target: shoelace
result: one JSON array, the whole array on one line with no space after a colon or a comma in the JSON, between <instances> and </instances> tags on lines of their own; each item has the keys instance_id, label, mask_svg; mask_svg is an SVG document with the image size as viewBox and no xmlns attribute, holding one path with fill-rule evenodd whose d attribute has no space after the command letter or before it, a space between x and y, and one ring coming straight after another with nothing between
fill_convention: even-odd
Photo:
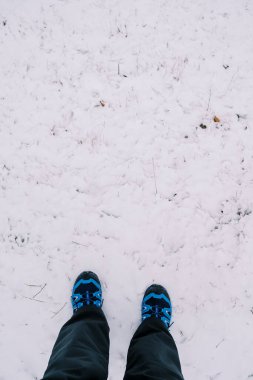
<instances>
[{"instance_id":1,"label":"shoelace","mask_svg":"<svg viewBox=\"0 0 253 380\"><path fill-rule=\"evenodd\" d=\"M173 324L175 322L169 323L170 319L167 317L165 315L163 311L164 309L165 308L158 305L152 305L150 309L143 313L144 319L146 319L145 317L155 316L156 318L165 319L169 322L165 323L168 324L168 328L170 328ZM170 316L171 318L171 314L170 312Z\"/></svg>"},{"instance_id":2,"label":"shoelace","mask_svg":"<svg viewBox=\"0 0 253 380\"><path fill-rule=\"evenodd\" d=\"M74 309L77 309L83 306L84 305L86 306L91 305L102 306L103 300L102 300L97 296L99 295L93 295L96 293L92 293L88 291L86 291L85 295L79 295L81 294L76 295L72 295L71 300L72 298L72 302Z\"/></svg>"},{"instance_id":3,"label":"shoelace","mask_svg":"<svg viewBox=\"0 0 253 380\"><path fill-rule=\"evenodd\" d=\"M150 309L143 313L145 314L149 314L159 317L165 316L163 312L164 308L165 307L161 307L158 305L153 305Z\"/></svg>"}]
</instances>

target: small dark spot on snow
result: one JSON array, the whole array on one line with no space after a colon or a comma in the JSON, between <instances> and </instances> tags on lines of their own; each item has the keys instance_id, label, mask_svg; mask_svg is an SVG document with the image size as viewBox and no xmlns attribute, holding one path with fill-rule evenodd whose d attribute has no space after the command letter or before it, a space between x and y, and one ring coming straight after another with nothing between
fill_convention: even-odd
<instances>
[{"instance_id":1,"label":"small dark spot on snow","mask_svg":"<svg viewBox=\"0 0 253 380\"><path fill-rule=\"evenodd\" d=\"M238 121L241 119L245 119L243 120L247 119L247 115L245 114L239 114L237 113L236 115L238 119Z\"/></svg>"},{"instance_id":2,"label":"small dark spot on snow","mask_svg":"<svg viewBox=\"0 0 253 380\"><path fill-rule=\"evenodd\" d=\"M199 125L200 128L205 129L208 127L202 123Z\"/></svg>"},{"instance_id":3,"label":"small dark spot on snow","mask_svg":"<svg viewBox=\"0 0 253 380\"><path fill-rule=\"evenodd\" d=\"M2 22L3 26L6 26L7 22L7 20L5 20Z\"/></svg>"},{"instance_id":4,"label":"small dark spot on snow","mask_svg":"<svg viewBox=\"0 0 253 380\"><path fill-rule=\"evenodd\" d=\"M185 135L184 138L187 139L188 139L188 135Z\"/></svg>"},{"instance_id":5,"label":"small dark spot on snow","mask_svg":"<svg viewBox=\"0 0 253 380\"><path fill-rule=\"evenodd\" d=\"M229 65L225 65L227 64L223 65L223 66L225 70L229 68Z\"/></svg>"}]
</instances>

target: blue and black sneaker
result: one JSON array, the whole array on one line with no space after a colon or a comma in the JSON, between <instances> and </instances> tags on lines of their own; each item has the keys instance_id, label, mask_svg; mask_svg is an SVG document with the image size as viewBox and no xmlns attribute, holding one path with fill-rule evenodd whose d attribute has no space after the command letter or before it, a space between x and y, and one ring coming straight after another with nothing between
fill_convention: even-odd
<instances>
[{"instance_id":1,"label":"blue and black sneaker","mask_svg":"<svg viewBox=\"0 0 253 380\"><path fill-rule=\"evenodd\" d=\"M168 293L164 287L160 285L154 284L146 289L143 299L142 304L142 321L146 320L146 319L151 317L159 319L165 324L166 328L168 328L172 325L170 324L172 311L172 305Z\"/></svg>"},{"instance_id":2,"label":"blue and black sneaker","mask_svg":"<svg viewBox=\"0 0 253 380\"><path fill-rule=\"evenodd\" d=\"M103 302L102 297L102 293L101 284L97 275L91 271L87 271L81 273L77 278L74 284L72 292L71 300L74 314L78 310L90 305L94 305L99 308L101 308Z\"/></svg>"}]
</instances>

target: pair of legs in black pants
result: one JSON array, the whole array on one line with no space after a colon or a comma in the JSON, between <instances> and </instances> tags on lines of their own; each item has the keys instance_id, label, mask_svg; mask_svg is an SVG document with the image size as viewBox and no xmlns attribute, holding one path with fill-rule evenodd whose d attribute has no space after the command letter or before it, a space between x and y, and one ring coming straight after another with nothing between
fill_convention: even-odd
<instances>
[{"instance_id":1,"label":"pair of legs in black pants","mask_svg":"<svg viewBox=\"0 0 253 380\"><path fill-rule=\"evenodd\" d=\"M52 352L47 369L42 380L106 380L108 375L109 347L109 327L102 309L93 305L89 305L82 309L78 310L66 324L62 327ZM159 319L152 317L142 321L131 341L128 353L126 371L124 376L124 380L183 380L178 353L174 340L163 322Z\"/></svg>"}]
</instances>

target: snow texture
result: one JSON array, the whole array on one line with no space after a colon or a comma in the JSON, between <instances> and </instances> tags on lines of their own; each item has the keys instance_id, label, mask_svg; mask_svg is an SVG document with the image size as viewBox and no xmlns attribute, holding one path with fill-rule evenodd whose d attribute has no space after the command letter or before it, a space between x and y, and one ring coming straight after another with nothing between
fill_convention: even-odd
<instances>
[{"instance_id":1,"label":"snow texture","mask_svg":"<svg viewBox=\"0 0 253 380\"><path fill-rule=\"evenodd\" d=\"M136 1L102 0L0 0L0 52L1 64L0 87L0 205L1 209L0 228L1 255L0 272L1 301L0 320L0 341L1 379L35 380L42 377L59 330L71 315L70 296L73 281L81 270L94 270L99 276L103 286L105 311L111 328L111 345L109 379L117 380L123 377L129 341L140 321L140 305L144 289L154 281L167 287L172 298L174 324L171 331L178 347L185 379L206 380L245 380L253 377L252 349L253 345L253 271L252 258L253 236L253 44L253 2L248 0L177 0Z\"/></svg>"}]
</instances>

